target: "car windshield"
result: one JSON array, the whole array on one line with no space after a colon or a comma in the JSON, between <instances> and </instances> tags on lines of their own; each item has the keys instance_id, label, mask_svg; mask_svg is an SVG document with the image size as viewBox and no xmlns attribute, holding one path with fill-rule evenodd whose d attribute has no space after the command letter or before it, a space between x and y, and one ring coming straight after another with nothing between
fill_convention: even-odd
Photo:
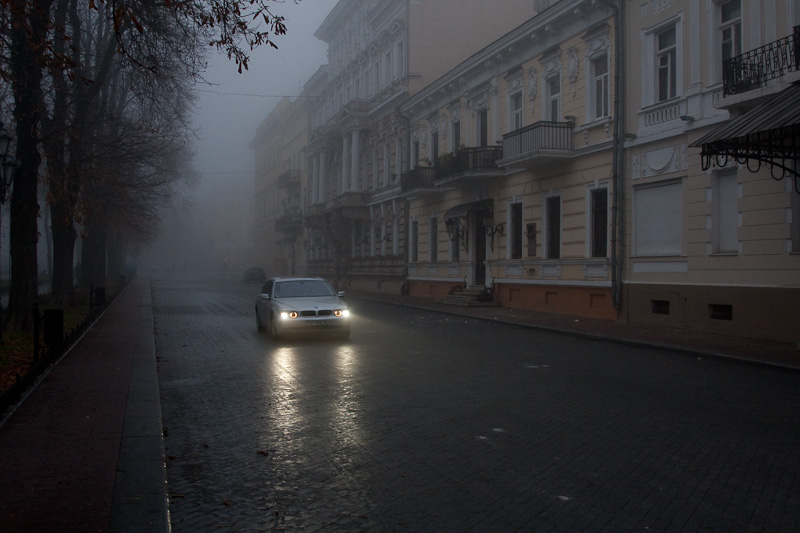
<instances>
[{"instance_id":1,"label":"car windshield","mask_svg":"<svg viewBox=\"0 0 800 533\"><path fill-rule=\"evenodd\" d=\"M305 280L303 281L286 281L278 283L275 288L275 298L310 297L333 296L335 293L328 283L322 280Z\"/></svg>"}]
</instances>

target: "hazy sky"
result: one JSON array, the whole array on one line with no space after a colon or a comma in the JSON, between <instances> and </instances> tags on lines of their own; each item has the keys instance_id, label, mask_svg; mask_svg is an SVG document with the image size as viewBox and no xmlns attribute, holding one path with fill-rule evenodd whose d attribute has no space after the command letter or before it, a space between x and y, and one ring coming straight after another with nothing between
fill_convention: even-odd
<instances>
[{"instance_id":1,"label":"hazy sky","mask_svg":"<svg viewBox=\"0 0 800 533\"><path fill-rule=\"evenodd\" d=\"M194 166L203 176L203 182L220 179L253 178L254 154L248 146L255 134L257 128L281 97L298 95L303 85L321 65L327 63L327 46L313 35L338 0L287 0L274 2L273 13L286 17L287 35L275 37L279 50L266 46L252 52L249 68L240 75L234 62L221 55L214 54L209 59L209 66L205 78L214 85L198 84L195 123L201 138L196 144Z\"/></svg>"}]
</instances>

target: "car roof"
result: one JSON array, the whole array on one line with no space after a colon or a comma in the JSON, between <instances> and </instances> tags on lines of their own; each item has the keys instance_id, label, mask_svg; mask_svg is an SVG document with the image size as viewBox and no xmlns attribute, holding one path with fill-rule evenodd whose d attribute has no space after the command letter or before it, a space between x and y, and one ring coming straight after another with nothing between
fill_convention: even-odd
<instances>
[{"instance_id":1,"label":"car roof","mask_svg":"<svg viewBox=\"0 0 800 533\"><path fill-rule=\"evenodd\" d=\"M271 279L276 282L291 281L314 281L325 280L320 277L308 276L279 276Z\"/></svg>"}]
</instances>

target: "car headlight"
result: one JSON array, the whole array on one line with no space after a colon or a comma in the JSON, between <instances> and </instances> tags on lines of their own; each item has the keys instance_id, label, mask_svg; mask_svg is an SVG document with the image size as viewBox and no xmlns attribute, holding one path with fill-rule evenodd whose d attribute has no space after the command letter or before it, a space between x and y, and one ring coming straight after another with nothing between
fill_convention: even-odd
<instances>
[{"instance_id":1,"label":"car headlight","mask_svg":"<svg viewBox=\"0 0 800 533\"><path fill-rule=\"evenodd\" d=\"M334 311L334 315L337 317L345 318L349 317L349 313L350 314L348 309L344 309L342 310L338 309Z\"/></svg>"},{"instance_id":2,"label":"car headlight","mask_svg":"<svg viewBox=\"0 0 800 533\"><path fill-rule=\"evenodd\" d=\"M281 319L285 320L290 319L295 319L298 317L298 313L295 311L286 312L288 311L282 311L280 314Z\"/></svg>"}]
</instances>

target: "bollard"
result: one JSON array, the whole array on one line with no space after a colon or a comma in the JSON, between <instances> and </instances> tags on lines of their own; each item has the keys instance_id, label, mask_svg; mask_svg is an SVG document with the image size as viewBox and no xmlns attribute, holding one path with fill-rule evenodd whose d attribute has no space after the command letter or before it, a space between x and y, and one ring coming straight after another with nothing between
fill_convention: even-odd
<instances>
[{"instance_id":1,"label":"bollard","mask_svg":"<svg viewBox=\"0 0 800 533\"><path fill-rule=\"evenodd\" d=\"M60 346L63 341L64 319L64 313L63 309L46 309L43 313L43 339L46 346Z\"/></svg>"},{"instance_id":2,"label":"bollard","mask_svg":"<svg viewBox=\"0 0 800 533\"><path fill-rule=\"evenodd\" d=\"M105 302L105 287L98 287L94 289L95 293L94 292L95 300L95 306L99 308L103 306Z\"/></svg>"}]
</instances>

